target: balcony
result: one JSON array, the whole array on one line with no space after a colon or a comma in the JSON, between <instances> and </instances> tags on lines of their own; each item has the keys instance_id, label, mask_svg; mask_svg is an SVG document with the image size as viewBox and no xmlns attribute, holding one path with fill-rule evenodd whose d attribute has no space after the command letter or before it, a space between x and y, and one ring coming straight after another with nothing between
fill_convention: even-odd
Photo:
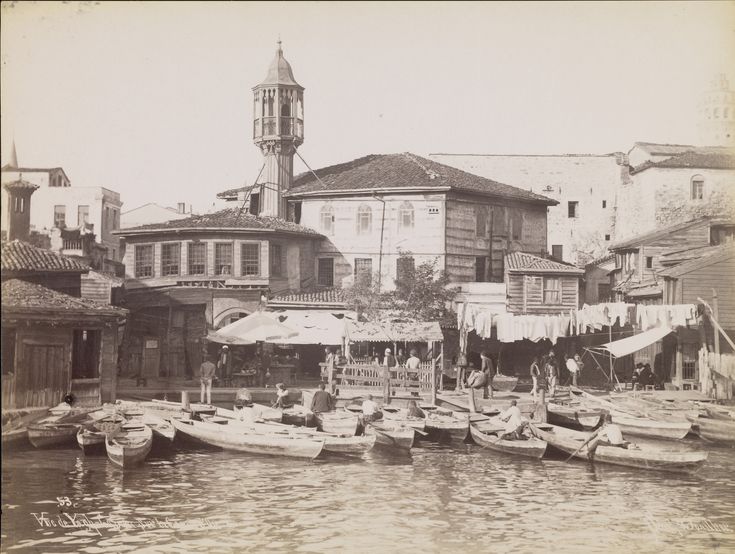
<instances>
[{"instance_id":1,"label":"balcony","mask_svg":"<svg viewBox=\"0 0 735 554\"><path fill-rule=\"evenodd\" d=\"M254 120L253 138L256 140L261 139L284 137L291 137L298 141L303 141L303 120L295 117L274 117L265 117Z\"/></svg>"}]
</instances>

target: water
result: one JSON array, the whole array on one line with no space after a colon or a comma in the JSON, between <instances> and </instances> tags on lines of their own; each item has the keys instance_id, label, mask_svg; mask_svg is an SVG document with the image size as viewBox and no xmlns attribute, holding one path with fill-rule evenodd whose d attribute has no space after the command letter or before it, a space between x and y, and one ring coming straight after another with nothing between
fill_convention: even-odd
<instances>
[{"instance_id":1,"label":"water","mask_svg":"<svg viewBox=\"0 0 735 554\"><path fill-rule=\"evenodd\" d=\"M707 465L695 476L660 475L654 472L588 464L574 460L525 460L493 453L472 445L442 446L424 441L408 455L398 455L375 449L358 459L331 457L310 462L252 456L188 447L153 453L143 466L123 471L111 465L104 456L87 456L75 449L4 452L2 467L2 552L265 552L397 552L409 548L424 552L536 552L550 550L596 552L658 552L669 549L687 552L735 552L735 485L732 480L735 449L711 448Z\"/></svg>"}]
</instances>

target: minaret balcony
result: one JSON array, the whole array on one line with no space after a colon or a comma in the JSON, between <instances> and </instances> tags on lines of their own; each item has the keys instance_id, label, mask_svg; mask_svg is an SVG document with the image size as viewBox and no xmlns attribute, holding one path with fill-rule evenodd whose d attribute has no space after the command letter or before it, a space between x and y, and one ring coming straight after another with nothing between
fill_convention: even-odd
<instances>
[{"instance_id":1,"label":"minaret balcony","mask_svg":"<svg viewBox=\"0 0 735 554\"><path fill-rule=\"evenodd\" d=\"M253 137L256 140L276 139L280 138L289 137L299 141L303 141L303 120L295 117L284 117L268 116L254 120Z\"/></svg>"}]
</instances>

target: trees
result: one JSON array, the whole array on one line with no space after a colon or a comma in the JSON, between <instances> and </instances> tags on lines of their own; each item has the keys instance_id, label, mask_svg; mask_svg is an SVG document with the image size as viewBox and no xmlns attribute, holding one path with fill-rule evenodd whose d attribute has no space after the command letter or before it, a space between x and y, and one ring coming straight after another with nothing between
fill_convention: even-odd
<instances>
[{"instance_id":1,"label":"trees","mask_svg":"<svg viewBox=\"0 0 735 554\"><path fill-rule=\"evenodd\" d=\"M401 270L395 281L396 289L390 293L393 308L399 311L402 317L426 321L438 321L442 325L453 321L454 315L451 309L451 302L457 293L457 289L449 286L449 280L445 273L438 269L438 260L425 261L416 266L411 252L402 252L399 257L398 266Z\"/></svg>"}]
</instances>

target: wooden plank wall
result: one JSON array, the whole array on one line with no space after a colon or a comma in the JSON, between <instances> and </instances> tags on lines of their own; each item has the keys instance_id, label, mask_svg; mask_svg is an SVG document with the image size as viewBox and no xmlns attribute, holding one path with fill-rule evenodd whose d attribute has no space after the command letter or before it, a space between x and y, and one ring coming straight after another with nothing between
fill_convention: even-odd
<instances>
[{"instance_id":1,"label":"wooden plank wall","mask_svg":"<svg viewBox=\"0 0 735 554\"><path fill-rule=\"evenodd\" d=\"M734 282L735 270L735 257L700 268L678 278L677 291L680 303L689 304L696 304L698 296L711 304L712 298L712 288L716 289L718 294L719 316L718 322L725 329L735 329L735 286Z\"/></svg>"},{"instance_id":2,"label":"wooden plank wall","mask_svg":"<svg viewBox=\"0 0 735 554\"><path fill-rule=\"evenodd\" d=\"M508 310L513 313L520 314L557 314L562 311L578 308L578 296L579 278L570 276L549 276L561 279L561 304L544 304L543 299L543 276L535 275L529 276L529 281L525 280L525 274L508 274ZM524 282L525 284L525 309L524 306Z\"/></svg>"}]
</instances>

